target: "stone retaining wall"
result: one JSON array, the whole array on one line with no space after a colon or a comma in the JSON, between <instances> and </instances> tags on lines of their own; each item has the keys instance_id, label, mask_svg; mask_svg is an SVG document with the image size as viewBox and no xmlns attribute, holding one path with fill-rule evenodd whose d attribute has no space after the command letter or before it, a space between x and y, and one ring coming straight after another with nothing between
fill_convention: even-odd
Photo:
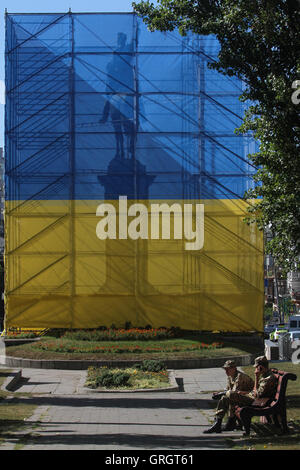
<instances>
[{"instance_id":1,"label":"stone retaining wall","mask_svg":"<svg viewBox=\"0 0 300 470\"><path fill-rule=\"evenodd\" d=\"M91 366L122 367L128 367L134 364L142 362L138 360L131 360L99 361L77 360L40 360L20 358L8 356L5 359L5 365L9 367L16 368L20 367L23 368L59 369L66 370L84 370ZM163 361L168 369L192 369L216 367L222 367L226 360L233 359L239 367L253 364L256 356L263 355L263 350L260 355L259 353L239 356L233 356L214 358L192 359L181 359L165 360Z\"/></svg>"}]
</instances>

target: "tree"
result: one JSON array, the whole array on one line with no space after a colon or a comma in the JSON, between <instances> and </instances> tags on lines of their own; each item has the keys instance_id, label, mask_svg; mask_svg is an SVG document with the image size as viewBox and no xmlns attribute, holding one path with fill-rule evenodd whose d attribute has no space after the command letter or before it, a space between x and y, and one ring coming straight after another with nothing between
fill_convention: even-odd
<instances>
[{"instance_id":1,"label":"tree","mask_svg":"<svg viewBox=\"0 0 300 470\"><path fill-rule=\"evenodd\" d=\"M258 153L248 156L258 169L254 178L256 184L254 189L245 194L245 200L254 199L254 203L248 207L247 223L257 223L260 229L268 228L274 236L266 245L266 251L272 255L277 263L286 269L294 269L299 266L300 252L300 157L299 153L300 123L298 91L293 88L300 87L300 45L300 2L295 0L159 0L156 6L148 0L133 4L134 10L140 15L151 30L170 31L177 29L184 36L190 31L196 34L205 35L215 34L220 44L220 50L217 62L212 62L209 66L226 75L240 77L247 87L239 99L253 103L246 111L242 125L236 132L243 133L252 132L260 145Z\"/></svg>"}]
</instances>

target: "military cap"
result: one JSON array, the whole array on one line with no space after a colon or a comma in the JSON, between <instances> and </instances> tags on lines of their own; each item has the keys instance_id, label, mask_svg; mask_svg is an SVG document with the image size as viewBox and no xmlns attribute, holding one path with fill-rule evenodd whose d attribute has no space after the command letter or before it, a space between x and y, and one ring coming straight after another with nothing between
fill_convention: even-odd
<instances>
[{"instance_id":1,"label":"military cap","mask_svg":"<svg viewBox=\"0 0 300 470\"><path fill-rule=\"evenodd\" d=\"M234 367L236 367L236 365L235 361L231 360L227 360L223 366L224 369Z\"/></svg>"},{"instance_id":2,"label":"military cap","mask_svg":"<svg viewBox=\"0 0 300 470\"><path fill-rule=\"evenodd\" d=\"M268 368L268 363L269 365L267 358L264 356L260 356L256 358L254 363L253 367L262 366Z\"/></svg>"}]
</instances>

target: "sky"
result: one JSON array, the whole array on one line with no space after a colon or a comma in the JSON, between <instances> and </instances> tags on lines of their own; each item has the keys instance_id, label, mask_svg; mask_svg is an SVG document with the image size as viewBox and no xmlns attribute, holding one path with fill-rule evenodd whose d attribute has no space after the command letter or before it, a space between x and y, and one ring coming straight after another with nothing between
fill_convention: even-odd
<instances>
[{"instance_id":1,"label":"sky","mask_svg":"<svg viewBox=\"0 0 300 470\"><path fill-rule=\"evenodd\" d=\"M1 0L0 15L0 147L4 147L4 81L5 77L4 72L4 54L5 46L4 39L5 35L4 18L5 10L6 8L8 13L49 13L53 12L60 13L67 12L70 7L72 11L77 12L129 12L133 11L132 6L132 0L38 0Z\"/></svg>"}]
</instances>

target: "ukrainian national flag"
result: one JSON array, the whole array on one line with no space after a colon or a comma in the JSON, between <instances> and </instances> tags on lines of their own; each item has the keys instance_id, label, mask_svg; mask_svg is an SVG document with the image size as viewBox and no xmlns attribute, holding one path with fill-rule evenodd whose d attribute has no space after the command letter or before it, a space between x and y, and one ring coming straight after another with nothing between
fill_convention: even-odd
<instances>
[{"instance_id":1,"label":"ukrainian national flag","mask_svg":"<svg viewBox=\"0 0 300 470\"><path fill-rule=\"evenodd\" d=\"M5 205L6 327L53 327L92 328L102 325L124 325L125 321L137 326L178 326L185 329L243 331L262 330L263 288L263 237L255 226L243 223L247 205L242 195L250 187L253 170L245 155L255 147L250 138L234 135L234 128L241 123L242 109L238 99L241 89L240 81L220 76L206 66L219 47L213 38L182 38L174 34L149 33L134 14L63 14L59 15L7 15L6 66L6 198Z\"/></svg>"}]
</instances>

